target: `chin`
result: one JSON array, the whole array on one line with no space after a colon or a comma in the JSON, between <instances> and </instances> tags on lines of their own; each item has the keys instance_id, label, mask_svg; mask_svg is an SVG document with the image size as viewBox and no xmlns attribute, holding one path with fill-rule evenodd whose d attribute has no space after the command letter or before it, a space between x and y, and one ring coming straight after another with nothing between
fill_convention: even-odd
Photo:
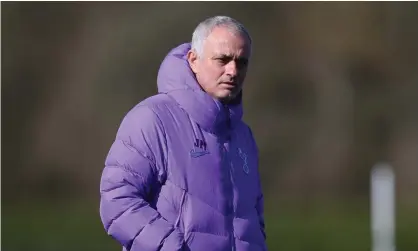
<instances>
[{"instance_id":1,"label":"chin","mask_svg":"<svg viewBox=\"0 0 418 251\"><path fill-rule=\"evenodd\" d=\"M234 93L229 92L227 93L222 93L222 95L217 95L217 99L223 102L228 102L234 98L235 98L236 95L232 94Z\"/></svg>"}]
</instances>

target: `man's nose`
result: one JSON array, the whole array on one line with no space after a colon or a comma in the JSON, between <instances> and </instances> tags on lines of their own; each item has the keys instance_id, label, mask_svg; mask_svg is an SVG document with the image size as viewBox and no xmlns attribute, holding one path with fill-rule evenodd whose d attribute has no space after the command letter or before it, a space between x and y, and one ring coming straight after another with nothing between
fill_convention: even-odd
<instances>
[{"instance_id":1,"label":"man's nose","mask_svg":"<svg viewBox=\"0 0 418 251\"><path fill-rule=\"evenodd\" d=\"M227 75L233 76L234 77L237 75L238 71L236 62L233 60L231 60L226 66L226 71Z\"/></svg>"}]
</instances>

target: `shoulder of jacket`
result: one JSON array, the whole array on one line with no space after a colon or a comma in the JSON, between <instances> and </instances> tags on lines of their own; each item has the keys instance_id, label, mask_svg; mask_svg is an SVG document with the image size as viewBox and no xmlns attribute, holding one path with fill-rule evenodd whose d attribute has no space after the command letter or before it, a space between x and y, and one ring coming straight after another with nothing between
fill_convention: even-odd
<instances>
[{"instance_id":1,"label":"shoulder of jacket","mask_svg":"<svg viewBox=\"0 0 418 251\"><path fill-rule=\"evenodd\" d=\"M132 115L135 116L146 113L151 113L156 117L160 117L158 116L162 114L160 113L166 112L172 107L174 107L174 102L168 95L164 94L156 94L145 99L134 106L128 113L128 115Z\"/></svg>"},{"instance_id":2,"label":"shoulder of jacket","mask_svg":"<svg viewBox=\"0 0 418 251\"><path fill-rule=\"evenodd\" d=\"M173 99L168 96L169 95L163 94L157 94L152 96L151 96L140 102L136 107L146 107L153 111L157 116L162 112L166 112L167 110L177 106Z\"/></svg>"}]
</instances>

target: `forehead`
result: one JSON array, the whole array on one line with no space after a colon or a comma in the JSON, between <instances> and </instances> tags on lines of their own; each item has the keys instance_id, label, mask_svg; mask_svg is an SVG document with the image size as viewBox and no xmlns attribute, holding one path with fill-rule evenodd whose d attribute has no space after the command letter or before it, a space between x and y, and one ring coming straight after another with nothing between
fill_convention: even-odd
<instances>
[{"instance_id":1,"label":"forehead","mask_svg":"<svg viewBox=\"0 0 418 251\"><path fill-rule=\"evenodd\" d=\"M244 35L232 31L226 27L215 27L209 35L206 40L204 47L205 54L211 54L207 56L215 55L219 54L220 55L227 55L240 57L244 57L249 58L250 54L251 47L248 38Z\"/></svg>"}]
</instances>

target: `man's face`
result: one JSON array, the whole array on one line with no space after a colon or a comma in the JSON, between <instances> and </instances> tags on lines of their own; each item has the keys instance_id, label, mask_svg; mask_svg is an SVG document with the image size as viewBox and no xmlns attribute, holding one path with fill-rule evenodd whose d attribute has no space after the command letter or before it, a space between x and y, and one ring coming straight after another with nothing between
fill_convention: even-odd
<instances>
[{"instance_id":1,"label":"man's face","mask_svg":"<svg viewBox=\"0 0 418 251\"><path fill-rule=\"evenodd\" d=\"M245 79L250 53L250 45L248 39L243 35L235 34L225 27L215 27L212 31L203 44L203 51L200 57L192 50L188 52L188 60L191 67L196 76L198 82L205 92L219 100L227 102L236 97L241 90Z\"/></svg>"}]
</instances>

